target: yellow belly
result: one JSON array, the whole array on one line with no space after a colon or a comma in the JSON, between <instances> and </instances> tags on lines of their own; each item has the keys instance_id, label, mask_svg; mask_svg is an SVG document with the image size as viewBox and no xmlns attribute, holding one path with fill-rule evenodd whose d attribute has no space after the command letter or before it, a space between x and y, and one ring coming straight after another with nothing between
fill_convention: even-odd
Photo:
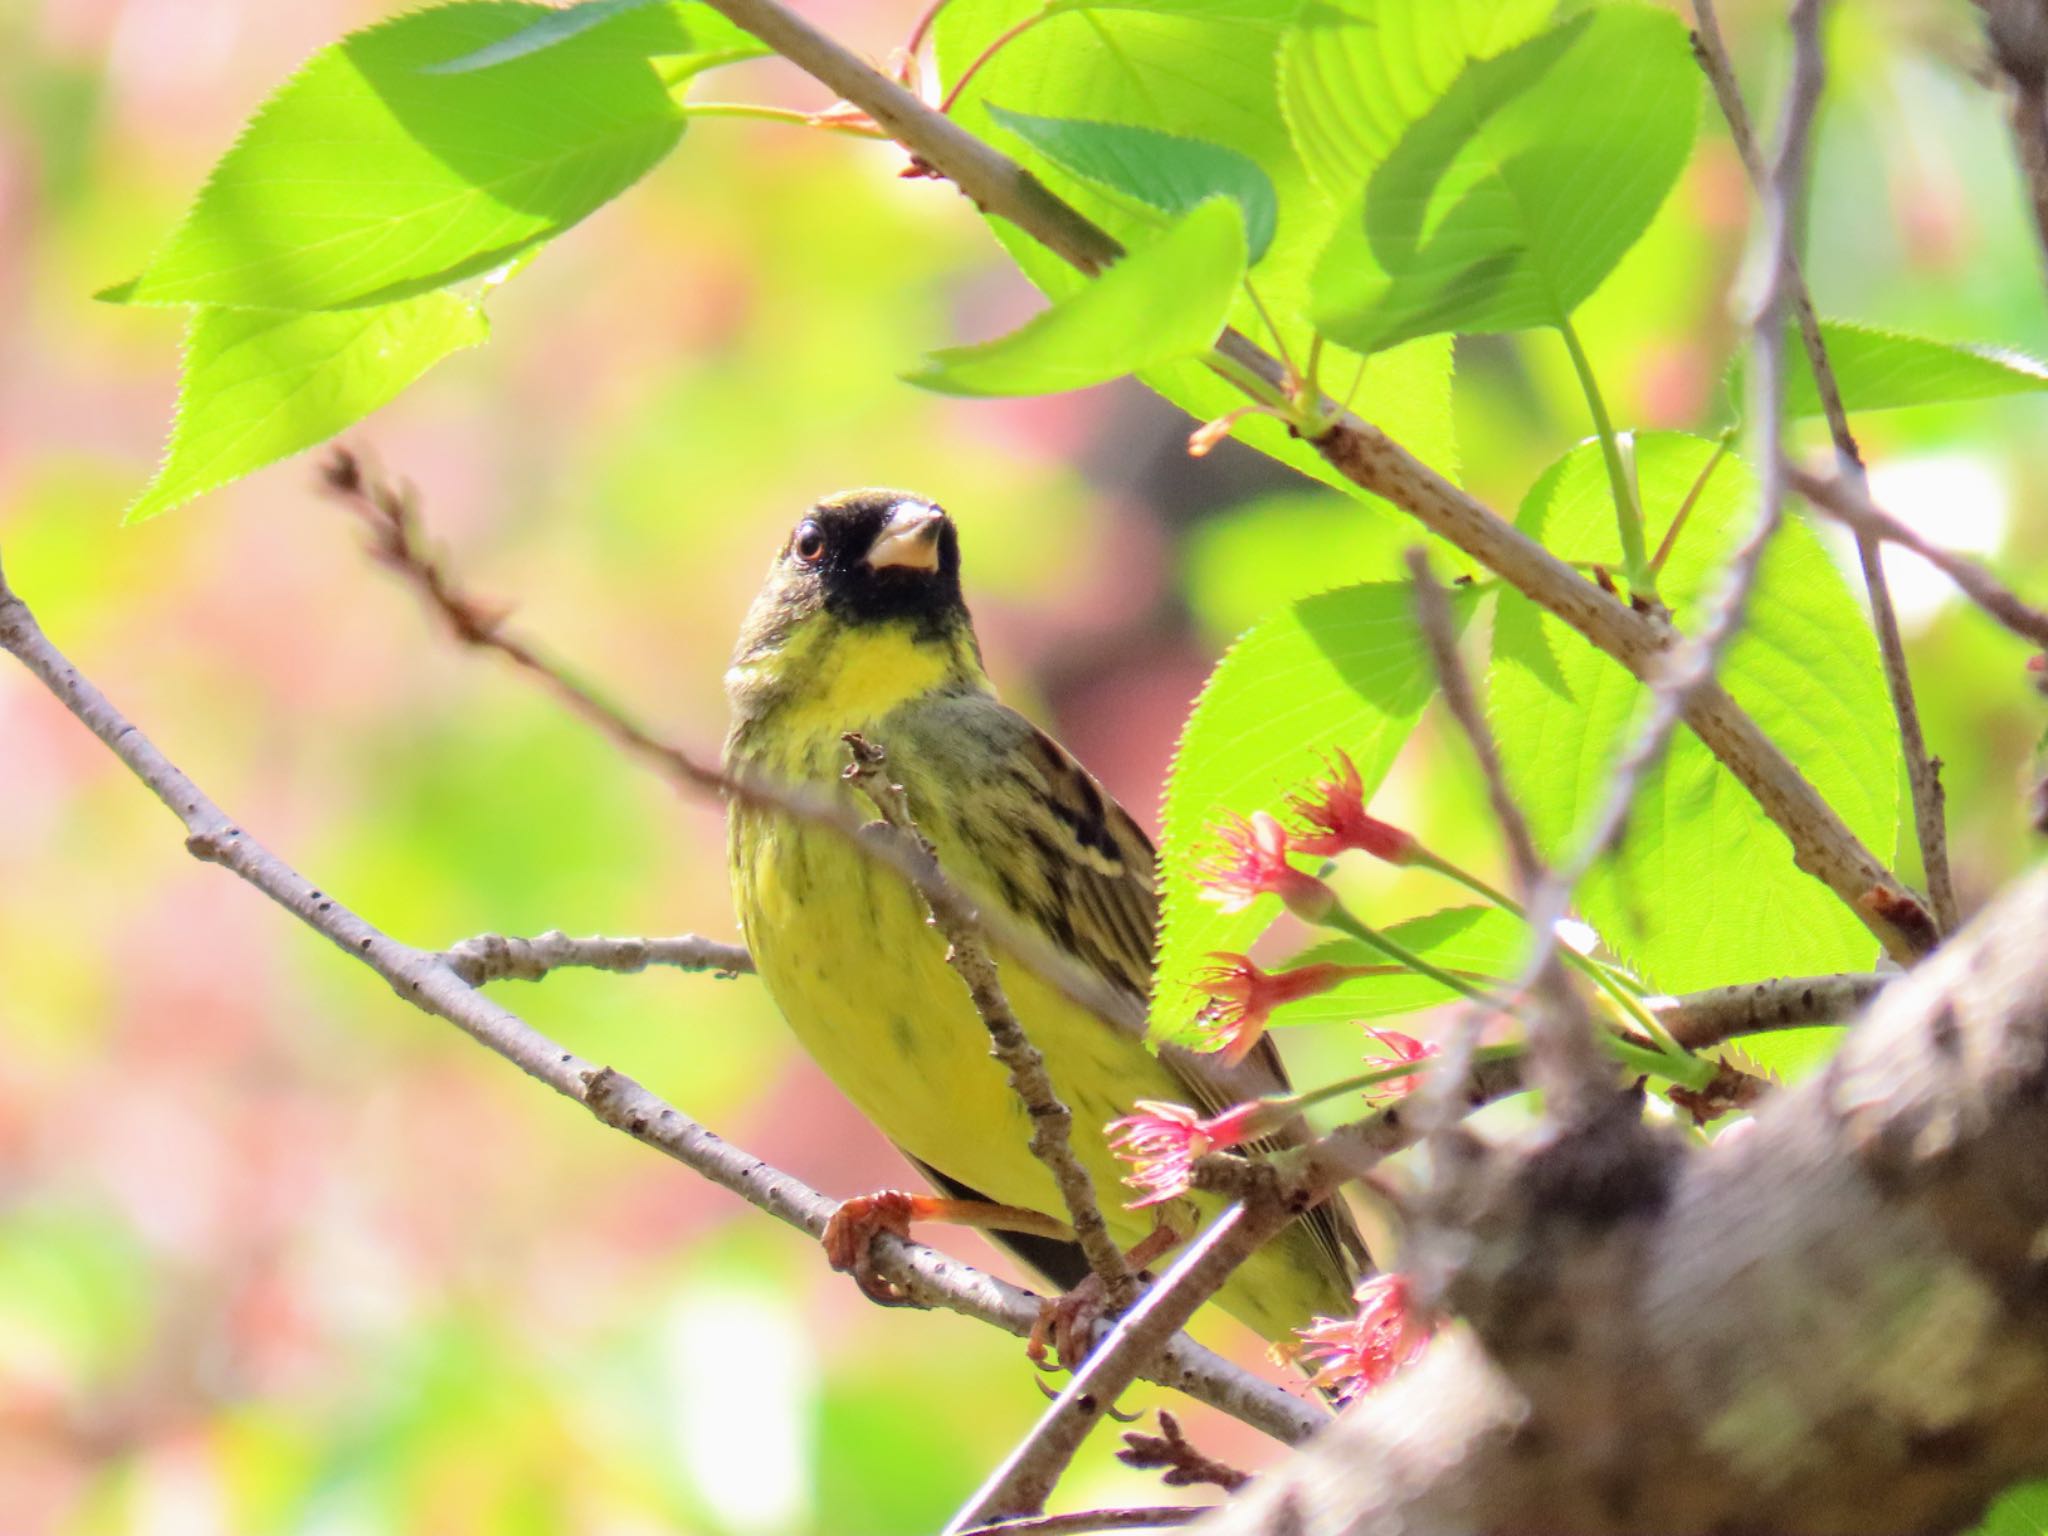
<instances>
[{"instance_id":1,"label":"yellow belly","mask_svg":"<svg viewBox=\"0 0 2048 1536\"><path fill-rule=\"evenodd\" d=\"M743 925L763 981L801 1043L856 1106L906 1152L996 1200L1058 1214L1062 1208L1049 1174L1028 1149L1030 1124L957 974L946 963L944 942L925 920L923 902L908 886L832 834L750 819L752 834L734 872ZM1114 1227L1129 1242L1150 1230L1147 1217L1122 1211L1116 1198L1121 1167L1109 1152L1103 1127L1141 1098L1182 1100L1187 1093L1158 1058L1073 1005L1019 963L999 964L1004 989L1028 1036L1044 1055L1055 1090L1074 1113L1073 1141L1102 1193Z\"/></svg>"}]
</instances>

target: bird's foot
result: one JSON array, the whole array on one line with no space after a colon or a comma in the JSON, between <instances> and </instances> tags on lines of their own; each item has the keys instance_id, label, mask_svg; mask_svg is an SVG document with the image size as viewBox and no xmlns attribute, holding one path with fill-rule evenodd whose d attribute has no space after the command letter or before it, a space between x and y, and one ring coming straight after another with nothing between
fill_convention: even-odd
<instances>
[{"instance_id":1,"label":"bird's foot","mask_svg":"<svg viewBox=\"0 0 2048 1536\"><path fill-rule=\"evenodd\" d=\"M874 1268L871 1247L874 1237L883 1232L908 1240L911 1221L919 1216L918 1207L931 1199L899 1190L884 1190L845 1199L829 1219L821 1240L829 1264L835 1271L851 1274L863 1295L880 1306L912 1305L912 1299L902 1287L880 1275Z\"/></svg>"},{"instance_id":2,"label":"bird's foot","mask_svg":"<svg viewBox=\"0 0 2048 1536\"><path fill-rule=\"evenodd\" d=\"M1109 1314L1108 1300L1100 1276L1091 1273L1064 1295L1045 1302L1027 1339L1026 1354L1040 1370L1076 1369L1089 1352L1096 1326ZM1144 1267L1185 1241L1186 1234L1167 1224L1162 1224L1124 1254L1125 1262L1141 1281L1149 1279ZM1048 1345L1057 1356L1058 1365L1048 1364Z\"/></svg>"},{"instance_id":3,"label":"bird's foot","mask_svg":"<svg viewBox=\"0 0 2048 1536\"><path fill-rule=\"evenodd\" d=\"M1061 1239L1071 1239L1071 1229L1064 1223L1021 1208L984 1201L943 1198L897 1190L884 1190L845 1199L830 1218L820 1240L832 1269L851 1274L864 1295L881 1306L917 1305L909 1293L874 1269L871 1244L876 1235L886 1232L908 1241L911 1222L941 1222L993 1230L1020 1231Z\"/></svg>"}]
</instances>

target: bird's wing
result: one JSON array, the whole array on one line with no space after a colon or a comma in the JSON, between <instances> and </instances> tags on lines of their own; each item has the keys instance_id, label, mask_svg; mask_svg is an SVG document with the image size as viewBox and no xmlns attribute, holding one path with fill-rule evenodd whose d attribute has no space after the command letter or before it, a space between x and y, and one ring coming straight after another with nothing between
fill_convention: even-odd
<instances>
[{"instance_id":1,"label":"bird's wing","mask_svg":"<svg viewBox=\"0 0 2048 1536\"><path fill-rule=\"evenodd\" d=\"M984 814L961 820L952 829L972 850L1015 914L1031 921L1056 947L1128 993L1142 1012L1153 986L1159 908L1155 849L1143 829L1061 744L1014 712L981 696L976 710L999 709L1005 749L998 759L1022 795L991 795L979 803ZM1249 1098L1289 1090L1289 1081L1273 1039L1265 1037L1233 1068L1216 1057L1169 1046L1160 1054L1198 1106L1212 1113ZM1345 1205L1333 1196L1304 1216L1339 1276L1351 1276L1369 1262L1364 1243ZM1299 1120L1261 1145L1272 1148L1302 1144L1310 1133Z\"/></svg>"}]
</instances>

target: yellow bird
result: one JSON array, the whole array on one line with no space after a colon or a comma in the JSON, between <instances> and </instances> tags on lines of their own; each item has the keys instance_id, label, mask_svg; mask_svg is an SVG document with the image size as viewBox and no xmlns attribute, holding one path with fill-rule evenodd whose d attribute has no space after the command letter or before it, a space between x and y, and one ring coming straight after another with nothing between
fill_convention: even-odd
<instances>
[{"instance_id":1,"label":"yellow bird","mask_svg":"<svg viewBox=\"0 0 2048 1536\"><path fill-rule=\"evenodd\" d=\"M1157 916L1154 850L1138 825L1061 746L995 697L962 595L957 529L941 508L901 491L859 490L822 500L794 526L745 621L726 682L733 716L724 756L729 770L854 799L843 779L849 731L879 743L943 869L982 908L1035 935L1127 997L1140 1017L1152 983ZM992 1202L1063 1217L1053 1178L1027 1147L1032 1128L916 890L833 831L738 803L729 812L729 864L738 913L763 983L803 1045L849 1098L953 1201ZM1113 1027L999 948L1001 981L1073 1121L1073 1139L1118 1241L1134 1246L1154 1231L1158 1213L1125 1209L1104 1127L1142 1099L1187 1103L1207 1111L1287 1085L1270 1039L1238 1066L1173 1048L1155 1055L1136 1034ZM1218 1302L1269 1340L1284 1342L1314 1314L1345 1315L1364 1248L1345 1210L1329 1201L1286 1229L1236 1273ZM992 1233L1057 1285L1073 1287L1088 1271L1075 1244L999 1227ZM917 1215L953 1214L946 1201L922 1201ZM1218 1212L1213 1199L1195 1196L1205 1218Z\"/></svg>"}]
</instances>

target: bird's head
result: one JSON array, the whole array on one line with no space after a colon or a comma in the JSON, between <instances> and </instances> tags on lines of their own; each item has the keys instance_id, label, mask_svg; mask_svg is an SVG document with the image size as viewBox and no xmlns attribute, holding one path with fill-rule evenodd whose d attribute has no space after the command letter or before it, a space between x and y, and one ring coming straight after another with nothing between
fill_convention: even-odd
<instances>
[{"instance_id":1,"label":"bird's head","mask_svg":"<svg viewBox=\"0 0 2048 1536\"><path fill-rule=\"evenodd\" d=\"M735 672L772 665L787 685L789 669L824 665L828 652L862 640L887 637L893 644L936 652L974 654L973 635L961 588L958 535L952 520L934 503L901 490L863 489L824 498L797 521L779 550L742 629L734 658Z\"/></svg>"}]
</instances>

